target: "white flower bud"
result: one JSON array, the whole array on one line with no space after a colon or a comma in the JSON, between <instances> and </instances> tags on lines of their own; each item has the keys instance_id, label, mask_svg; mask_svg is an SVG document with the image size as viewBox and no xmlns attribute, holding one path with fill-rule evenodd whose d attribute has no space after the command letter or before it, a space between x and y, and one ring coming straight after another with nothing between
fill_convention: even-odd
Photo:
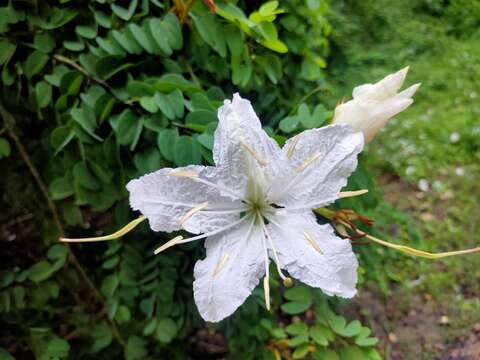
<instances>
[{"instance_id":1,"label":"white flower bud","mask_svg":"<svg viewBox=\"0 0 480 360\"><path fill-rule=\"evenodd\" d=\"M363 132L366 142L371 141L379 130L384 127L388 120L400 112L404 110L413 103L412 97L421 84L419 83L413 85L399 93L398 92L404 81L409 68L406 67L401 70L393 74L387 76L375 84L367 84L361 85L353 89L353 99L336 107L334 115L333 123L345 123L350 125L357 131Z\"/></svg>"}]
</instances>

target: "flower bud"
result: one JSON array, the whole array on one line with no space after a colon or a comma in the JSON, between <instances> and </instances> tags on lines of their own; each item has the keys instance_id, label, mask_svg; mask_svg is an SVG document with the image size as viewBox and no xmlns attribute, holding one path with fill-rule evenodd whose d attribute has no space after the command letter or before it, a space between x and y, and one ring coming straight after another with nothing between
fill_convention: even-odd
<instances>
[{"instance_id":1,"label":"flower bud","mask_svg":"<svg viewBox=\"0 0 480 360\"><path fill-rule=\"evenodd\" d=\"M336 107L333 122L334 124L345 123L350 125L357 131L363 132L366 142L371 141L379 130L384 127L388 120L400 112L404 110L413 103L412 97L420 85L420 82L398 93L398 91L403 84L408 71L408 66L401 70L393 74L387 76L375 84L367 84L361 85L353 89L353 99Z\"/></svg>"}]
</instances>

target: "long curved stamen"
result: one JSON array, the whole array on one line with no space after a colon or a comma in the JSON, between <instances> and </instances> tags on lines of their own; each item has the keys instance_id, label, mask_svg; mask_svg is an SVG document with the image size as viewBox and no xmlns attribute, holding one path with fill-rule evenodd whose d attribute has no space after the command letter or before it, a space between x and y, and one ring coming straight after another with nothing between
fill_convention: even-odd
<instances>
[{"instance_id":1,"label":"long curved stamen","mask_svg":"<svg viewBox=\"0 0 480 360\"><path fill-rule=\"evenodd\" d=\"M140 217L132 221L125 226L119 230L109 235L101 236L97 237L83 238L66 238L62 237L58 239L63 242L90 242L105 241L114 240L119 238L131 231L147 218L144 216L140 216Z\"/></svg>"},{"instance_id":2,"label":"long curved stamen","mask_svg":"<svg viewBox=\"0 0 480 360\"><path fill-rule=\"evenodd\" d=\"M360 189L362 190L351 191L339 192L337 195L339 199L343 198L354 197L362 195L368 193L369 190L367 189Z\"/></svg>"},{"instance_id":3,"label":"long curved stamen","mask_svg":"<svg viewBox=\"0 0 480 360\"><path fill-rule=\"evenodd\" d=\"M204 202L191 209L182 216L178 221L178 223L182 225L187 221L194 215L207 207L209 204L208 202Z\"/></svg>"},{"instance_id":4,"label":"long curved stamen","mask_svg":"<svg viewBox=\"0 0 480 360\"><path fill-rule=\"evenodd\" d=\"M156 255L174 245L186 243L206 238L206 237L216 235L237 225L251 217L251 215L247 215L234 222L214 231L196 236L191 238L183 239L183 236L180 240L178 236L170 240L155 250L154 253ZM165 245L170 244L169 247Z\"/></svg>"},{"instance_id":5,"label":"long curved stamen","mask_svg":"<svg viewBox=\"0 0 480 360\"><path fill-rule=\"evenodd\" d=\"M284 281L287 279L287 275L286 277L281 270L278 254L275 247L274 246L272 239L268 231L262 216L259 216L265 237L267 240L272 251L274 258L274 259L278 273L282 280Z\"/></svg>"},{"instance_id":6,"label":"long curved stamen","mask_svg":"<svg viewBox=\"0 0 480 360\"><path fill-rule=\"evenodd\" d=\"M262 240L264 252L265 270L265 276L263 282L264 291L265 305L267 310L270 311L270 297L269 276L269 259L267 247L265 238Z\"/></svg>"},{"instance_id":7,"label":"long curved stamen","mask_svg":"<svg viewBox=\"0 0 480 360\"><path fill-rule=\"evenodd\" d=\"M181 236L177 236L161 246L154 251L155 256L156 255L171 247L176 245L180 241L184 238Z\"/></svg>"}]
</instances>

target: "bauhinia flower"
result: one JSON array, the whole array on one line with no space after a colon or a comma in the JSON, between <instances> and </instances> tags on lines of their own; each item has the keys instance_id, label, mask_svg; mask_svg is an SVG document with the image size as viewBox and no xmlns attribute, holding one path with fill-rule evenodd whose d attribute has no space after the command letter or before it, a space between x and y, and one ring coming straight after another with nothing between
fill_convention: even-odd
<instances>
[{"instance_id":1,"label":"bauhinia flower","mask_svg":"<svg viewBox=\"0 0 480 360\"><path fill-rule=\"evenodd\" d=\"M415 84L404 90L398 93L399 90L403 84L408 71L408 66L393 74L387 76L375 84L366 84L353 88L353 99L336 107L333 122L335 124L350 124L357 131L363 132L366 142L371 141L379 130L384 127L388 120L411 105L413 101L412 97L421 84L419 83Z\"/></svg>"},{"instance_id":2,"label":"bauhinia flower","mask_svg":"<svg viewBox=\"0 0 480 360\"><path fill-rule=\"evenodd\" d=\"M152 230L170 232L182 229L197 235L186 239L177 236L157 249L158 253L174 245L205 239L206 258L197 262L194 271L194 298L201 315L206 321L217 322L230 315L243 303L263 277L266 304L269 308L269 264L272 259L281 278L288 283L292 280L283 274L282 268L293 277L313 287L320 288L326 294L349 298L356 294L357 261L349 241L336 236L330 224L319 225L312 210L332 203L340 197L355 194L339 192L347 184L347 178L357 166L357 155L363 148L363 134L354 132L349 125L332 125L319 129L308 130L288 140L282 148L265 133L249 101L235 94L232 101L226 100L218 112L219 123L215 133L213 153L215 167L193 165L181 168L165 168L128 182L132 209L138 210L147 218Z\"/></svg>"}]
</instances>

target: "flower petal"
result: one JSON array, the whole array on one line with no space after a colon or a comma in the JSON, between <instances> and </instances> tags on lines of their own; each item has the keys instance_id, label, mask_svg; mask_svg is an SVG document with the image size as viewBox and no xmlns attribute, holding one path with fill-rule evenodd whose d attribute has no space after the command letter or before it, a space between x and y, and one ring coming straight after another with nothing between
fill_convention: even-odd
<instances>
[{"instance_id":1,"label":"flower petal","mask_svg":"<svg viewBox=\"0 0 480 360\"><path fill-rule=\"evenodd\" d=\"M174 169L164 168L131 181L127 184L127 188L130 193L130 204L133 210L138 210L148 218L152 230L170 232L183 228L188 231L194 233L210 232L231 223L239 218L242 202L233 200L221 194L219 189L199 182L192 178L168 175L174 172L181 172L198 174L199 178L208 180L214 183L219 171L212 167L192 166ZM208 201L207 207L188 216L185 216L190 210ZM225 213L226 209L239 209L237 213L231 212Z\"/></svg>"},{"instance_id":2,"label":"flower petal","mask_svg":"<svg viewBox=\"0 0 480 360\"><path fill-rule=\"evenodd\" d=\"M260 122L249 101L240 97L238 93L233 95L233 101L225 100L224 105L218 109L219 122L215 134L215 139L213 151L213 155L216 165L221 168L224 175L222 181L225 186L236 191L247 193L249 178L264 174L267 181L277 171L281 168L281 162L283 155L277 143L265 133ZM258 171L261 166L263 171Z\"/></svg>"},{"instance_id":3,"label":"flower petal","mask_svg":"<svg viewBox=\"0 0 480 360\"><path fill-rule=\"evenodd\" d=\"M254 226L254 220L243 223L231 231L207 238L205 245L207 254L205 259L197 262L194 271L195 280L193 284L195 301L201 315L206 321L217 322L230 315L243 303L257 285L261 277L265 274L263 242L264 238L263 232L260 227Z\"/></svg>"},{"instance_id":4,"label":"flower petal","mask_svg":"<svg viewBox=\"0 0 480 360\"><path fill-rule=\"evenodd\" d=\"M350 126L342 124L343 125L331 125L318 129L307 130L288 140L282 150L289 156L288 165L283 171L284 176L278 176L273 182L268 198L274 203L287 207L302 209L310 209L323 206L336 200L338 192L347 184L347 178L355 169L357 165L357 156L363 148L363 134L354 132Z\"/></svg>"},{"instance_id":5,"label":"flower petal","mask_svg":"<svg viewBox=\"0 0 480 360\"><path fill-rule=\"evenodd\" d=\"M277 213L267 226L279 256L280 266L288 271L291 276L313 287L320 288L325 294L349 298L353 297L356 293L357 273L358 262L350 244L349 240L339 238L334 234L333 229L329 224L319 225L311 211L300 214L290 213L284 210Z\"/></svg>"}]
</instances>

